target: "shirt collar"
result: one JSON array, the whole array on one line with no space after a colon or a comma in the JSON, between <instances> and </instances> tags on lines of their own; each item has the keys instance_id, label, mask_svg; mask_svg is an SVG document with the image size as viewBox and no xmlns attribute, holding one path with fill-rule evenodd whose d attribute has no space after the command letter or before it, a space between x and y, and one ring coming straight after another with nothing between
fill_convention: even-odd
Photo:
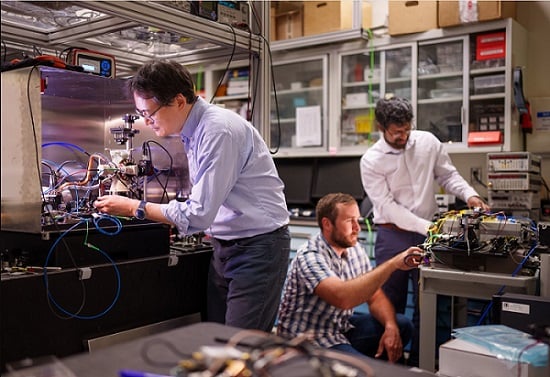
<instances>
[{"instance_id":1,"label":"shirt collar","mask_svg":"<svg viewBox=\"0 0 550 377\"><path fill-rule=\"evenodd\" d=\"M210 105L202 97L198 96L190 111L186 120L180 132L180 136L183 141L191 139L192 136L200 123L200 119L208 107Z\"/></svg>"}]
</instances>

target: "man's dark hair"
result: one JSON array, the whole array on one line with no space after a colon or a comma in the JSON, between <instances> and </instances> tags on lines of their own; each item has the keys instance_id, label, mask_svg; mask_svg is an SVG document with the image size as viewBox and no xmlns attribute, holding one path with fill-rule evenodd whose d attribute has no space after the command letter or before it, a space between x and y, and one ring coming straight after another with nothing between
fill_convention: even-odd
<instances>
[{"instance_id":1,"label":"man's dark hair","mask_svg":"<svg viewBox=\"0 0 550 377\"><path fill-rule=\"evenodd\" d=\"M147 99L153 98L157 102L162 105L167 105L180 93L185 97L188 103L195 103L196 97L194 83L190 73L184 66L176 62L155 60L145 63L127 83L128 92L132 97L135 92L141 97Z\"/></svg>"},{"instance_id":2,"label":"man's dark hair","mask_svg":"<svg viewBox=\"0 0 550 377\"><path fill-rule=\"evenodd\" d=\"M376 121L382 128L387 129L390 124L403 125L411 123L413 116L413 112L412 107L409 101L403 98L397 97L393 97L388 99L379 99L376 105L375 112Z\"/></svg>"},{"instance_id":3,"label":"man's dark hair","mask_svg":"<svg viewBox=\"0 0 550 377\"><path fill-rule=\"evenodd\" d=\"M316 208L316 216L319 227L322 229L322 219L325 217L329 219L333 225L338 215L338 212L336 206L341 203L344 204L358 204L354 197L348 194L344 193L329 193L321 198L318 202Z\"/></svg>"}]
</instances>

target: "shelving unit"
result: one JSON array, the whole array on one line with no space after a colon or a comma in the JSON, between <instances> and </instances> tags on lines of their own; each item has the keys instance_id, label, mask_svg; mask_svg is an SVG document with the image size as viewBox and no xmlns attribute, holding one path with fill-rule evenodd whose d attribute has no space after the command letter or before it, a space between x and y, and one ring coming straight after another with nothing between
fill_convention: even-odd
<instances>
[{"instance_id":1,"label":"shelving unit","mask_svg":"<svg viewBox=\"0 0 550 377\"><path fill-rule=\"evenodd\" d=\"M387 93L391 93L411 99L412 89L412 44L402 46L376 49L371 48L344 53L340 55L341 67L341 90L342 104L341 108L339 149L356 150L358 154L363 153L366 148L378 140L379 134L375 126L374 111L376 102Z\"/></svg>"},{"instance_id":2,"label":"shelving unit","mask_svg":"<svg viewBox=\"0 0 550 377\"><path fill-rule=\"evenodd\" d=\"M327 143L328 105L327 101L328 65L327 55L316 55L302 56L296 55L291 58L273 62L273 69L275 86L271 92L271 118L270 139L272 148L280 147L280 154L285 155L298 149L305 153L326 150ZM305 117L301 111L309 112ZM297 119L303 116L301 120Z\"/></svg>"},{"instance_id":3,"label":"shelving unit","mask_svg":"<svg viewBox=\"0 0 550 377\"><path fill-rule=\"evenodd\" d=\"M323 51L327 56L329 78L327 82L328 120L325 126L327 138L320 148L307 148L287 143L283 156L361 155L380 136L374 124L373 109L377 99L387 95L395 95L408 98L414 106L416 128L432 132L444 143L449 153L483 153L497 151L512 151L521 149L520 134L513 96L513 68L526 65L526 30L513 19L503 19L456 28L431 30L426 32L393 37L387 36L366 40L363 34L353 31L343 31L340 35L354 38L342 38L341 43L324 45ZM319 54L322 36L297 38L293 41L283 41L271 44L276 51L274 65L299 53L302 58ZM498 34L504 38L502 56L488 59L476 57L477 40L480 36ZM487 144L470 143L471 136L484 131L497 131L501 133L501 141ZM290 75L294 74L290 65L284 74ZM501 85L493 85L492 80L501 80ZM480 84L486 86L480 90Z\"/></svg>"},{"instance_id":4,"label":"shelving unit","mask_svg":"<svg viewBox=\"0 0 550 377\"><path fill-rule=\"evenodd\" d=\"M183 63L196 73L201 66L223 63L231 56L234 61L253 60L258 63L251 65L252 75L257 78L258 85L254 98L257 108L253 122L267 129L269 115L260 109L269 109L269 89L265 83L270 82L270 64L265 41L261 36L269 34L269 2L251 2L250 6L254 8L253 14L265 22L251 22L250 32L194 15L179 6L177 2L133 1L39 2L15 2L2 2L2 39L8 52L35 56L38 50L42 54L55 56L73 46L116 56L117 77L131 76L144 63L152 59L167 59ZM208 78L209 74L205 71L205 98L209 98L213 83ZM261 129L263 135L268 131Z\"/></svg>"}]
</instances>

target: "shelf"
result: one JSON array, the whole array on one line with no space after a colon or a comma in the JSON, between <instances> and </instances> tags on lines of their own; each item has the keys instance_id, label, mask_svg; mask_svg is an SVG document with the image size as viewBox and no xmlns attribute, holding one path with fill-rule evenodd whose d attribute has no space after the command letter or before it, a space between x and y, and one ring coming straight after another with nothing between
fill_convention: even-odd
<instances>
[{"instance_id":1,"label":"shelf","mask_svg":"<svg viewBox=\"0 0 550 377\"><path fill-rule=\"evenodd\" d=\"M456 97L452 96L454 97L437 98L425 99L419 99L418 102L419 105L426 104L448 103L453 102L462 102L464 98L460 97Z\"/></svg>"},{"instance_id":2,"label":"shelf","mask_svg":"<svg viewBox=\"0 0 550 377\"><path fill-rule=\"evenodd\" d=\"M343 82L342 87L346 88L357 87L362 87L370 85L378 85L380 84L380 80L375 80L373 81L366 81L350 82L344 83Z\"/></svg>"},{"instance_id":3,"label":"shelf","mask_svg":"<svg viewBox=\"0 0 550 377\"><path fill-rule=\"evenodd\" d=\"M348 106L342 106L342 110L358 110L371 109L375 108L375 104L364 104L366 105Z\"/></svg>"},{"instance_id":4,"label":"shelf","mask_svg":"<svg viewBox=\"0 0 550 377\"><path fill-rule=\"evenodd\" d=\"M503 66L498 66L500 67L495 67L479 69L473 69L470 71L470 75L474 76L478 75L482 75L486 74L495 73L505 72L505 67Z\"/></svg>"},{"instance_id":5,"label":"shelf","mask_svg":"<svg viewBox=\"0 0 550 377\"><path fill-rule=\"evenodd\" d=\"M278 95L288 95L305 93L309 92L322 91L324 87L318 86L320 87L309 87L297 89L289 89L279 90L275 93ZM276 92L271 92L272 95L276 94L274 93Z\"/></svg>"},{"instance_id":6,"label":"shelf","mask_svg":"<svg viewBox=\"0 0 550 377\"><path fill-rule=\"evenodd\" d=\"M505 97L505 93L495 93L493 94L486 94L470 95L470 97L469 97L471 101L482 100L493 99L497 99L501 98L504 99Z\"/></svg>"},{"instance_id":7,"label":"shelf","mask_svg":"<svg viewBox=\"0 0 550 377\"><path fill-rule=\"evenodd\" d=\"M296 122L296 118L280 118L279 120L275 119L273 119L271 120L271 124L276 124L279 122L282 124L289 124L294 123Z\"/></svg>"},{"instance_id":8,"label":"shelf","mask_svg":"<svg viewBox=\"0 0 550 377\"><path fill-rule=\"evenodd\" d=\"M270 43L270 47L273 52L277 51L281 51L294 49L307 48L334 43L342 43L359 40L359 39L368 40L368 32L361 28L359 29L354 29L321 34L278 41L273 41Z\"/></svg>"},{"instance_id":9,"label":"shelf","mask_svg":"<svg viewBox=\"0 0 550 377\"><path fill-rule=\"evenodd\" d=\"M411 79L411 77L400 77L396 78L388 78L386 81L386 83L401 83L405 82L406 83L410 83Z\"/></svg>"},{"instance_id":10,"label":"shelf","mask_svg":"<svg viewBox=\"0 0 550 377\"><path fill-rule=\"evenodd\" d=\"M443 78L462 77L464 72L460 71L456 71L454 72L449 72L433 74L421 75L418 76L418 80L424 80L439 79Z\"/></svg>"},{"instance_id":11,"label":"shelf","mask_svg":"<svg viewBox=\"0 0 550 377\"><path fill-rule=\"evenodd\" d=\"M57 55L58 52L70 47L78 47L110 54L116 57L117 73L135 70L145 62L155 58L176 60L186 64L191 64L218 59L226 60L235 47L234 59L248 58L251 52L257 55L260 51L261 41L260 36L216 22L190 14L182 9L170 6L170 2L136 1L87 1L80 2L2 2L2 40L10 51L27 51L33 56L38 48L42 54ZM154 41L160 48L151 50L144 47L145 39L140 39L138 34L143 31L149 31L152 36L171 37L176 40L162 40ZM59 15L64 15L66 20L62 23L58 22ZM50 27L47 23L48 17L56 21ZM39 23L37 19L42 13L44 22ZM150 39L149 45L154 44Z\"/></svg>"}]
</instances>

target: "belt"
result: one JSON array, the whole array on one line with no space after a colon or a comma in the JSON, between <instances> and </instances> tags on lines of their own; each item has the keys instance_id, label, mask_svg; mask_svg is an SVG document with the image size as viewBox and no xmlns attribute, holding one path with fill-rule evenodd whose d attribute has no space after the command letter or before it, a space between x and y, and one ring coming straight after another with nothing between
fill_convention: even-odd
<instances>
[{"instance_id":1,"label":"belt","mask_svg":"<svg viewBox=\"0 0 550 377\"><path fill-rule=\"evenodd\" d=\"M375 224L377 228L378 227L379 227L396 231L406 232L410 232L409 231L399 228L399 227L392 223L384 223L380 224Z\"/></svg>"},{"instance_id":2,"label":"belt","mask_svg":"<svg viewBox=\"0 0 550 377\"><path fill-rule=\"evenodd\" d=\"M280 231L284 231L288 229L288 224L286 224L270 232L268 232L260 234L253 236L241 238L226 240L215 238L222 246L226 247L231 246L241 241L246 240L259 236L272 234Z\"/></svg>"}]
</instances>

